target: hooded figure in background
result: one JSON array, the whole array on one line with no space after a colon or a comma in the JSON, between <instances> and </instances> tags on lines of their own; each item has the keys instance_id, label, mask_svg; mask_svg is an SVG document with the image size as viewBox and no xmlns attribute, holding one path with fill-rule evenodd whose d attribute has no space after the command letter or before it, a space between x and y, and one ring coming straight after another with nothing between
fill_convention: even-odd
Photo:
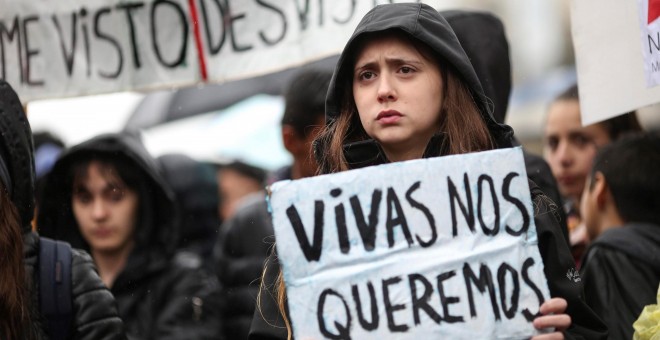
<instances>
[{"instance_id":1,"label":"hooded figure in background","mask_svg":"<svg viewBox=\"0 0 660 340\"><path fill-rule=\"evenodd\" d=\"M477 74L448 22L429 6L422 4L391 4L377 6L366 14L347 43L336 67L326 100L326 129L316 141L315 155L322 173L331 173L408 159L425 158L500 148L508 148L514 146L513 131L509 126L497 122L493 117L491 101L485 95ZM566 276L577 271L553 209L557 209L534 183L529 181L541 254L551 296L564 303L566 307L559 315L571 316L563 335L570 339L589 339L606 338L607 328L582 299L583 288L579 281ZM415 67L399 65L399 60L389 60L383 56L393 50L392 46L405 41L410 50L440 65L441 81L447 92L441 100L439 111L427 110L441 121L427 125L414 125L416 119L422 121L429 118L418 115L420 111L410 110L401 115L397 131L389 134L384 124L372 123L370 105L397 100L399 95L411 95L401 100L399 107L415 107L426 111L426 106L410 100L416 94L407 84L408 77L414 77ZM282 302L281 277L276 257L271 256L263 279L261 309L255 313L251 331L251 339L286 339L288 323L279 311L286 313L286 301ZM378 72L388 75L382 78L396 84L388 88L378 89L377 97L371 82L379 81ZM361 58L357 66L358 52L369 55L364 62ZM423 67L424 76L433 72L433 67ZM377 53L372 47L386 45ZM423 97L431 104L438 105L428 97ZM546 314L535 319L548 319ZM370 96L360 97L366 90ZM364 121L361 106L365 108ZM391 88L398 86L399 93ZM435 123L441 127L436 130Z\"/></svg>"},{"instance_id":2,"label":"hooded figure in background","mask_svg":"<svg viewBox=\"0 0 660 340\"><path fill-rule=\"evenodd\" d=\"M136 137L125 134L106 134L91 139L71 148L61 156L49 174L44 190L42 205L39 210L38 225L41 234L66 241L91 253L103 280L115 296L130 339L216 339L219 335L217 296L218 282L190 261L178 261L174 255L178 242L178 211L172 191L161 176L156 162Z\"/></svg>"},{"instance_id":3,"label":"hooded figure in background","mask_svg":"<svg viewBox=\"0 0 660 340\"><path fill-rule=\"evenodd\" d=\"M2 193L2 200L0 222L0 249L3 259L0 277L3 282L3 290L0 294L0 319L0 339L42 339L53 338L49 330L44 327L49 321L39 314L41 298L39 291L39 276L41 237L32 231L31 221L34 213L35 177L32 136L31 129L18 97L9 84L0 79L0 189ZM118 316L117 306L112 295L102 282L97 272L91 257L84 251L72 248L71 279L71 324L68 328L71 339L125 339L122 320ZM9 310L13 304L10 292L4 291L7 286L12 286L12 280L14 288L24 288L26 300L20 297L14 301L21 301L20 312ZM11 224L19 224L22 233L23 243L18 239L15 244L4 244ZM12 253L8 247L23 248L23 262L12 261ZM27 312L27 322L14 322L19 315ZM24 266L24 276L18 271L10 271L14 265Z\"/></svg>"},{"instance_id":4,"label":"hooded figure in background","mask_svg":"<svg viewBox=\"0 0 660 340\"><path fill-rule=\"evenodd\" d=\"M440 12L451 26L469 58L480 81L487 97L492 100L493 107L492 111L493 117L498 123L504 124L506 117L511 89L511 65L509 55L509 48L503 24L499 19L490 13L477 11L448 10ZM554 213L558 215L559 224L568 243L568 235L566 214L563 209L558 208L563 206L556 181L549 166L542 157L523 150L524 159L528 177L557 205L557 209L553 209ZM520 145L519 141L513 138L514 145Z\"/></svg>"},{"instance_id":5,"label":"hooded figure in background","mask_svg":"<svg viewBox=\"0 0 660 340\"><path fill-rule=\"evenodd\" d=\"M205 262L210 262L215 242L221 222L218 209L219 200L217 179L214 166L196 160L185 154L172 153L162 155L157 158L165 178L175 194L182 220L179 248L197 254Z\"/></svg>"}]
</instances>

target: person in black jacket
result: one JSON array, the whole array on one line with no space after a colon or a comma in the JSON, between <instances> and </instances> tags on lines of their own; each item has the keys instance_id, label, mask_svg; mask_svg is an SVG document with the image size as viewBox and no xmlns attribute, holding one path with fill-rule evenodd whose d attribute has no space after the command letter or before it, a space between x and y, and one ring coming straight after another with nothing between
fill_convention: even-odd
<instances>
[{"instance_id":1,"label":"person in black jacket","mask_svg":"<svg viewBox=\"0 0 660 340\"><path fill-rule=\"evenodd\" d=\"M31 128L18 97L9 84L0 79L0 250L2 261L0 268L0 279L3 283L0 287L0 339L45 339L52 338L52 333L44 327L48 322L40 314L39 277L40 251L41 237L33 232L31 221L34 213L35 177L32 136ZM112 295L101 281L90 256L84 251L72 248L71 283L72 312L70 316L69 339L126 339L122 321L119 317L116 303Z\"/></svg>"},{"instance_id":2,"label":"person in black jacket","mask_svg":"<svg viewBox=\"0 0 660 340\"><path fill-rule=\"evenodd\" d=\"M223 289L223 317L226 337L230 339L243 339L247 338L254 311L264 261L267 257L274 241L274 230L264 194L260 193L248 196L237 210L234 216L223 223L214 252L214 261L216 272ZM293 157L293 163L277 171L271 177L271 181L302 178L312 176L316 173L316 164L312 156L311 145L324 121L324 100L332 73L327 70L313 68L300 70L290 83L285 95L285 110L282 120L282 134L283 144Z\"/></svg>"},{"instance_id":3,"label":"person in black jacket","mask_svg":"<svg viewBox=\"0 0 660 340\"><path fill-rule=\"evenodd\" d=\"M221 222L218 207L219 202L218 185L214 165L198 161L185 154L173 153L167 153L157 158L166 180L175 193L177 204L182 216L181 234L178 248L183 252L189 252L201 258L204 268L210 269L212 252Z\"/></svg>"},{"instance_id":4,"label":"person in black jacket","mask_svg":"<svg viewBox=\"0 0 660 340\"><path fill-rule=\"evenodd\" d=\"M408 3L377 6L365 15L344 49L338 63L326 97L326 128L316 141L315 154L322 173L331 173L384 163L511 147L513 132L509 126L497 123L492 116L490 107L474 69L447 21L429 5ZM595 339L607 337L606 327L582 299L583 287L574 274L576 270L549 199L530 181L540 253L552 298L541 305L540 314L533 323L537 329L551 329L551 333L540 336L548 338L580 338ZM286 314L286 297L276 256L271 256L262 282L261 309L255 312L250 339L284 339L291 333Z\"/></svg>"},{"instance_id":5,"label":"person in black jacket","mask_svg":"<svg viewBox=\"0 0 660 340\"><path fill-rule=\"evenodd\" d=\"M104 134L72 147L60 156L48 177L38 217L39 232L52 238L65 240L76 246L90 251L103 281L111 290L117 301L120 315L125 322L129 339L218 339L220 330L217 280L199 268L200 261L189 261L187 256L183 258L174 255L178 241L178 213L173 194L160 175L156 161L149 155L139 139L128 134Z\"/></svg>"},{"instance_id":6,"label":"person in black jacket","mask_svg":"<svg viewBox=\"0 0 660 340\"><path fill-rule=\"evenodd\" d=\"M470 60L481 83L485 94L493 103L492 111L494 120L499 123L505 123L511 89L511 64L509 54L509 49L504 26L500 19L486 11L446 10L440 12L451 26ZM523 154L528 177L548 196L557 207L563 206L562 199L559 193L556 180L549 165L541 156L531 153L523 149ZM553 209L558 215L559 225L568 242L568 235L565 211L561 209ZM513 141L514 145L521 145L514 135Z\"/></svg>"},{"instance_id":7,"label":"person in black jacket","mask_svg":"<svg viewBox=\"0 0 660 340\"><path fill-rule=\"evenodd\" d=\"M585 287L586 301L592 308L608 325L611 339L633 339L633 324L645 306L656 302L656 294L660 280L660 190L660 177L657 172L660 167L660 136L656 132L625 137L602 148L597 155L581 199L581 213L592 242L586 251L581 272Z\"/></svg>"}]
</instances>

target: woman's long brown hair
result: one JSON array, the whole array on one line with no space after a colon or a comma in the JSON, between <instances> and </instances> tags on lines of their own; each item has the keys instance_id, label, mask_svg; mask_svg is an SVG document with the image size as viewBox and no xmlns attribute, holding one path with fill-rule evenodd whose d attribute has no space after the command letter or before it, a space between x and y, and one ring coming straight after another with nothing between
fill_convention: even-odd
<instances>
[{"instance_id":1,"label":"woman's long brown hair","mask_svg":"<svg viewBox=\"0 0 660 340\"><path fill-rule=\"evenodd\" d=\"M25 339L29 332L30 326L30 299L28 295L28 284L23 259L23 235L18 211L11 200L4 186L0 184L0 313L0 339Z\"/></svg>"}]
</instances>

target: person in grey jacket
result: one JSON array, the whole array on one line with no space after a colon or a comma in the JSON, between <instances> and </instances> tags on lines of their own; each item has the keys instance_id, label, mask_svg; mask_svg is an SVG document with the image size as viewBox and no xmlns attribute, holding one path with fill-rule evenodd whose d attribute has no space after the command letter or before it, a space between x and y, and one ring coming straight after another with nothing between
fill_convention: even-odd
<instances>
[{"instance_id":1,"label":"person in grey jacket","mask_svg":"<svg viewBox=\"0 0 660 340\"><path fill-rule=\"evenodd\" d=\"M208 274L200 267L201 261L191 260L192 252L179 257L175 250L179 242L179 216L173 192L163 178L157 162L147 151L139 139L133 135L116 133L101 135L72 147L60 157L48 175L38 216L39 229L42 234L69 242L74 246L89 250L99 270L101 278L116 298L120 315L125 323L129 339L218 339L220 335L218 284L214 276Z\"/></svg>"},{"instance_id":2,"label":"person in grey jacket","mask_svg":"<svg viewBox=\"0 0 660 340\"><path fill-rule=\"evenodd\" d=\"M31 223L34 212L34 192L35 174L33 153L32 132L18 97L9 84L0 79L0 211L0 252L3 253L0 268L0 277L3 283L0 287L0 339L47 339L53 337L45 326L48 321L40 313L39 274L41 237L33 232ZM115 300L109 290L104 286L88 253L78 249L72 249L71 280L71 309L69 331L69 339L126 339L123 323L119 317Z\"/></svg>"}]
</instances>

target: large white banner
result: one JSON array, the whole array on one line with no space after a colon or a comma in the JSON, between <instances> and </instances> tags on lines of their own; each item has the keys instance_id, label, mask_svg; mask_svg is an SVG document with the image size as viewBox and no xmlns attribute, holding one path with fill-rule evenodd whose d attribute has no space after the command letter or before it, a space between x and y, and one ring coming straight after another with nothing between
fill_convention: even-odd
<instances>
[{"instance_id":1,"label":"large white banner","mask_svg":"<svg viewBox=\"0 0 660 340\"><path fill-rule=\"evenodd\" d=\"M0 78L9 81L23 100L82 95L118 91L176 87L203 82L219 82L272 72L339 53L362 16L375 5L391 1L372 0L68 0L0 0ZM424 0L436 8L455 6L459 1Z\"/></svg>"},{"instance_id":2,"label":"large white banner","mask_svg":"<svg viewBox=\"0 0 660 340\"><path fill-rule=\"evenodd\" d=\"M660 14L660 2L656 0L638 0L630 1L608 0L572 0L571 7L572 37L575 49L582 120L583 125L595 123L642 107L660 102L660 87L657 86L660 81L660 20L656 20Z\"/></svg>"},{"instance_id":3,"label":"large white banner","mask_svg":"<svg viewBox=\"0 0 660 340\"><path fill-rule=\"evenodd\" d=\"M273 185L270 200L273 215L278 255L283 271L294 338L299 339L526 339L537 333L531 322L549 293L540 255L529 188L521 148L516 148L390 164L294 181L280 182Z\"/></svg>"}]
</instances>

